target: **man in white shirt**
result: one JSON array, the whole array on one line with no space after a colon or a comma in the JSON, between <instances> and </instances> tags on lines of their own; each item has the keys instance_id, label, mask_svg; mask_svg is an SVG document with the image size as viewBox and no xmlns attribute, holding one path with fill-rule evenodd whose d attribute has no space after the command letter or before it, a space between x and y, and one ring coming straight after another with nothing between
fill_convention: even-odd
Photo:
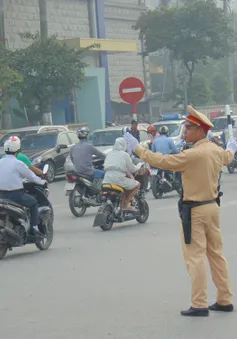
<instances>
[{"instance_id":1,"label":"man in white shirt","mask_svg":"<svg viewBox=\"0 0 237 339\"><path fill-rule=\"evenodd\" d=\"M42 180L33 173L23 162L16 159L16 157L21 147L21 143L19 138L15 136L11 136L4 144L4 150L7 156L1 159L0 160L0 199L8 199L26 207L30 208L31 216L31 231L38 231L38 205L37 201L34 197L30 195L25 193L23 189L23 179L26 179L30 181L40 185L44 185L47 181Z\"/></svg>"}]
</instances>

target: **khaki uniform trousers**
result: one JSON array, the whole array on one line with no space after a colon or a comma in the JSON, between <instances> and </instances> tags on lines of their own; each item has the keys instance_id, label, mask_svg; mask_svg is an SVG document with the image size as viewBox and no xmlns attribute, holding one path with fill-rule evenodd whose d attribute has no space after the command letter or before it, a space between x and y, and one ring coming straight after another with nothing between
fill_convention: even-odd
<instances>
[{"instance_id":1,"label":"khaki uniform trousers","mask_svg":"<svg viewBox=\"0 0 237 339\"><path fill-rule=\"evenodd\" d=\"M232 295L230 287L229 275L227 263L222 253L223 246L220 225L220 219L219 206L215 203L196 207L192 209L192 233L191 244L185 244L184 240L183 231L181 233L183 253L188 272L192 281L192 307L199 308L208 308L207 295L207 279L206 256L207 256L210 265L213 281L217 289L217 301L219 304L224 306L232 303Z\"/></svg>"}]
</instances>

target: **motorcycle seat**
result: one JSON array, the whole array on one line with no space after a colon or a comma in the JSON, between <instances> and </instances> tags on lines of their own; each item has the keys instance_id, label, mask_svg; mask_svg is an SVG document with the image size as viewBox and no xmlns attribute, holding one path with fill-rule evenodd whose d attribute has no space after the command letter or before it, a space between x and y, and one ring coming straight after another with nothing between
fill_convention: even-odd
<instances>
[{"instance_id":1,"label":"motorcycle seat","mask_svg":"<svg viewBox=\"0 0 237 339\"><path fill-rule=\"evenodd\" d=\"M103 184L102 187L103 190L112 190L117 191L123 193L125 191L121 186L114 184Z\"/></svg>"},{"instance_id":2,"label":"motorcycle seat","mask_svg":"<svg viewBox=\"0 0 237 339\"><path fill-rule=\"evenodd\" d=\"M15 202L9 199L0 199L0 207L1 205L5 205L9 204L22 209L25 209L26 207Z\"/></svg>"}]
</instances>

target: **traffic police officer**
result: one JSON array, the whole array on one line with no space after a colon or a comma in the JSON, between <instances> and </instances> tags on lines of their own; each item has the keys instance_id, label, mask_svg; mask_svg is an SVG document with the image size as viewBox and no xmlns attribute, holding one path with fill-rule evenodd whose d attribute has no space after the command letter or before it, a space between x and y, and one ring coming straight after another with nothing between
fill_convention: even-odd
<instances>
[{"instance_id":1,"label":"traffic police officer","mask_svg":"<svg viewBox=\"0 0 237 339\"><path fill-rule=\"evenodd\" d=\"M224 150L208 140L207 133L213 125L205 115L196 111L190 106L188 106L189 114L186 118L185 124L186 128L184 136L187 143L191 142L195 145L190 149L175 155L163 155L160 153L154 153L138 145L135 139L128 133L124 134L125 139L130 146L143 161L147 162L153 166L166 170L182 172L183 196L183 201L189 203L195 203L196 206L190 209L191 240L190 244L184 240L184 229L182 226L182 243L184 258L192 283L192 306L187 310L180 312L185 316L209 316L209 310L218 311L224 311L228 312L233 311L232 298L232 293L230 287L229 275L227 263L222 252L222 239L220 227L219 205L215 202L218 197L218 180L220 172L223 166L229 164L233 159L234 154L232 150ZM208 308L207 297L207 287L206 254L209 261L213 280L217 289L217 302ZM181 223L184 225L183 218Z\"/></svg>"}]
</instances>

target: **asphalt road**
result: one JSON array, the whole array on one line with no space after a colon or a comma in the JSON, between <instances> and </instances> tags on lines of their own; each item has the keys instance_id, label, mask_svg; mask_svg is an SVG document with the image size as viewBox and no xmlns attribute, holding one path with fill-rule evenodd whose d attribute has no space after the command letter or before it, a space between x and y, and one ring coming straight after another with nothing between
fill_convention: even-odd
<instances>
[{"instance_id":1,"label":"asphalt road","mask_svg":"<svg viewBox=\"0 0 237 339\"><path fill-rule=\"evenodd\" d=\"M9 253L0 264L0 328L1 338L22 339L153 339L225 339L236 339L236 312L229 314L212 313L208 318L186 318L180 316L180 310L190 307L190 281L183 262L180 243L179 222L176 206L177 198L176 194L165 197L161 200L155 200L149 192L147 196L150 207L150 218L146 224L140 225L133 221L120 225L115 225L109 233L91 227L96 210L92 208L88 210L85 217L78 219L71 215L63 189L65 184L65 180L59 180L50 186L51 197L55 210L55 236L51 249L42 253L32 245ZM237 272L236 268L237 256L237 228L236 224L237 208L237 173L232 175L225 173L222 180L224 195L222 202L222 224L225 252L230 268L234 298L234 302L237 308ZM215 287L209 278L209 302L215 302Z\"/></svg>"}]
</instances>

